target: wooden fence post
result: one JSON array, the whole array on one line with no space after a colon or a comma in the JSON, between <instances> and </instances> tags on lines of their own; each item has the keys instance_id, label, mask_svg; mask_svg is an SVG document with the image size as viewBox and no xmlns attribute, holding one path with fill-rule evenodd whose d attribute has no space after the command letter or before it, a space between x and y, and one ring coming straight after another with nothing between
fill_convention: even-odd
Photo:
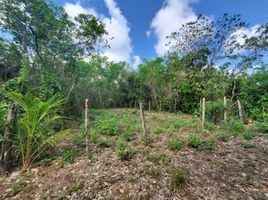
<instances>
[{"instance_id":1,"label":"wooden fence post","mask_svg":"<svg viewBox=\"0 0 268 200\"><path fill-rule=\"evenodd\" d=\"M137 108L136 101L135 102L135 110Z\"/></svg>"},{"instance_id":2,"label":"wooden fence post","mask_svg":"<svg viewBox=\"0 0 268 200\"><path fill-rule=\"evenodd\" d=\"M224 96L224 121L226 124L227 120L227 103L226 96Z\"/></svg>"},{"instance_id":3,"label":"wooden fence post","mask_svg":"<svg viewBox=\"0 0 268 200\"><path fill-rule=\"evenodd\" d=\"M177 109L176 108L176 104L177 102L175 97L175 114Z\"/></svg>"},{"instance_id":4,"label":"wooden fence post","mask_svg":"<svg viewBox=\"0 0 268 200\"><path fill-rule=\"evenodd\" d=\"M151 111L151 101L149 101L149 111Z\"/></svg>"},{"instance_id":5,"label":"wooden fence post","mask_svg":"<svg viewBox=\"0 0 268 200\"><path fill-rule=\"evenodd\" d=\"M138 104L140 105L140 109L142 124L144 134L145 144L146 146L148 142L148 140L146 128L146 124L144 114L144 108L143 103Z\"/></svg>"},{"instance_id":6,"label":"wooden fence post","mask_svg":"<svg viewBox=\"0 0 268 200\"><path fill-rule=\"evenodd\" d=\"M201 128L204 128L205 120L205 99L203 96L202 103L202 121L200 122L202 122L201 126L203 127Z\"/></svg>"},{"instance_id":7,"label":"wooden fence post","mask_svg":"<svg viewBox=\"0 0 268 200\"><path fill-rule=\"evenodd\" d=\"M88 154L89 150L89 133L88 118L88 100L86 97L85 102L85 127L86 141L86 151Z\"/></svg>"},{"instance_id":8,"label":"wooden fence post","mask_svg":"<svg viewBox=\"0 0 268 200\"><path fill-rule=\"evenodd\" d=\"M237 100L237 102L239 113L240 122L243 124L243 115L241 105L240 100Z\"/></svg>"}]
</instances>

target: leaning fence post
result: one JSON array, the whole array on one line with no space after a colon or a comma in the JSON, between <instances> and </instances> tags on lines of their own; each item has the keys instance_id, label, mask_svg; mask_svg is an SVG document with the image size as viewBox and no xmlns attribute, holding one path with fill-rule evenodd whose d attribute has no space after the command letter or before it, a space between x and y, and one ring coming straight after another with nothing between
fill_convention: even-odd
<instances>
[{"instance_id":1,"label":"leaning fence post","mask_svg":"<svg viewBox=\"0 0 268 200\"><path fill-rule=\"evenodd\" d=\"M204 128L205 120L205 99L203 96L202 103L202 119L201 124L202 128Z\"/></svg>"},{"instance_id":2,"label":"leaning fence post","mask_svg":"<svg viewBox=\"0 0 268 200\"><path fill-rule=\"evenodd\" d=\"M240 122L243 124L243 115L241 105L240 100L237 100L237 102L239 113Z\"/></svg>"},{"instance_id":3,"label":"leaning fence post","mask_svg":"<svg viewBox=\"0 0 268 200\"><path fill-rule=\"evenodd\" d=\"M138 104L140 105L140 109L142 124L144 134L145 144L146 146L148 141L147 138L148 140L147 136L146 125L144 114L144 108L143 103Z\"/></svg>"},{"instance_id":4,"label":"leaning fence post","mask_svg":"<svg viewBox=\"0 0 268 200\"><path fill-rule=\"evenodd\" d=\"M85 127L86 141L86 152L89 152L89 133L88 118L88 100L86 97L85 102Z\"/></svg>"},{"instance_id":5,"label":"leaning fence post","mask_svg":"<svg viewBox=\"0 0 268 200\"><path fill-rule=\"evenodd\" d=\"M227 103L226 96L224 96L224 121L226 124L227 120Z\"/></svg>"}]
</instances>

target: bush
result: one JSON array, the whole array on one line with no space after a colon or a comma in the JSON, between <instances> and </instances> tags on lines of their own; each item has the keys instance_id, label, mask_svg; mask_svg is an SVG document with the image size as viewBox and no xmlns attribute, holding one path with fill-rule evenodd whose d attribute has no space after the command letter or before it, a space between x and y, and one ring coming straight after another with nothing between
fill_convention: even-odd
<instances>
[{"instance_id":1,"label":"bush","mask_svg":"<svg viewBox=\"0 0 268 200\"><path fill-rule=\"evenodd\" d=\"M206 104L206 118L210 121L214 122L215 123L219 123L222 119L224 111L223 99L218 99L220 100L211 101L207 101Z\"/></svg>"},{"instance_id":2,"label":"bush","mask_svg":"<svg viewBox=\"0 0 268 200\"><path fill-rule=\"evenodd\" d=\"M157 126L155 130L155 134L161 134L163 131L163 129L159 126Z\"/></svg>"},{"instance_id":3,"label":"bush","mask_svg":"<svg viewBox=\"0 0 268 200\"><path fill-rule=\"evenodd\" d=\"M195 126L195 123L192 121L188 119L181 119L175 116L173 116L170 120L170 124L172 124L172 125L175 129L184 128L190 128Z\"/></svg>"},{"instance_id":4,"label":"bush","mask_svg":"<svg viewBox=\"0 0 268 200\"><path fill-rule=\"evenodd\" d=\"M134 132L132 130L128 129L124 132L123 137L126 141L130 141L134 135Z\"/></svg>"},{"instance_id":5,"label":"bush","mask_svg":"<svg viewBox=\"0 0 268 200\"><path fill-rule=\"evenodd\" d=\"M90 139L93 143L97 144L95 143L98 143L99 137L99 132L94 129L93 128L90 132Z\"/></svg>"},{"instance_id":6,"label":"bush","mask_svg":"<svg viewBox=\"0 0 268 200\"><path fill-rule=\"evenodd\" d=\"M171 137L169 140L169 148L172 150L178 150L182 147L183 141L181 138L177 137Z\"/></svg>"},{"instance_id":7,"label":"bush","mask_svg":"<svg viewBox=\"0 0 268 200\"><path fill-rule=\"evenodd\" d=\"M195 134L192 134L188 136L188 146L195 148L199 148L202 144L203 143L199 136Z\"/></svg>"},{"instance_id":8,"label":"bush","mask_svg":"<svg viewBox=\"0 0 268 200\"><path fill-rule=\"evenodd\" d=\"M226 130L230 131L234 133L233 135L235 136L239 135L237 134L240 133L244 131L245 129L244 125L240 122L236 120L231 120L231 121L225 124L223 124L223 128Z\"/></svg>"},{"instance_id":9,"label":"bush","mask_svg":"<svg viewBox=\"0 0 268 200\"><path fill-rule=\"evenodd\" d=\"M203 142L202 146L202 150L213 150L213 148L216 142L216 139L213 137L210 137L206 138Z\"/></svg>"},{"instance_id":10,"label":"bush","mask_svg":"<svg viewBox=\"0 0 268 200\"><path fill-rule=\"evenodd\" d=\"M108 138L103 138L98 141L98 146L102 148L108 148L112 146L112 145Z\"/></svg>"},{"instance_id":11,"label":"bush","mask_svg":"<svg viewBox=\"0 0 268 200\"><path fill-rule=\"evenodd\" d=\"M268 134L268 121L264 121L266 122L258 122L257 125L257 130L262 133Z\"/></svg>"},{"instance_id":12,"label":"bush","mask_svg":"<svg viewBox=\"0 0 268 200\"><path fill-rule=\"evenodd\" d=\"M225 142L227 142L231 136L229 133L223 130L221 130L218 134L219 139Z\"/></svg>"},{"instance_id":13,"label":"bush","mask_svg":"<svg viewBox=\"0 0 268 200\"><path fill-rule=\"evenodd\" d=\"M252 140L250 139L254 138L254 134L249 132L247 132L243 134L243 138L246 140Z\"/></svg>"},{"instance_id":14,"label":"bush","mask_svg":"<svg viewBox=\"0 0 268 200\"><path fill-rule=\"evenodd\" d=\"M60 155L62 157L62 161L65 163L73 163L75 155L73 150L69 148L61 150Z\"/></svg>"},{"instance_id":15,"label":"bush","mask_svg":"<svg viewBox=\"0 0 268 200\"><path fill-rule=\"evenodd\" d=\"M133 151L133 149L128 145L124 148L122 148L118 150L117 154L119 158L119 159L124 160L128 160L132 158L134 154Z\"/></svg>"},{"instance_id":16,"label":"bush","mask_svg":"<svg viewBox=\"0 0 268 200\"><path fill-rule=\"evenodd\" d=\"M177 168L172 171L171 178L172 183L175 188L181 187L187 183L189 179L189 171L185 168L180 167L178 168Z\"/></svg>"},{"instance_id":17,"label":"bush","mask_svg":"<svg viewBox=\"0 0 268 200\"><path fill-rule=\"evenodd\" d=\"M119 135L120 131L120 125L118 120L116 116L116 115L108 113L101 115L96 119L95 126L99 132L106 135L111 136Z\"/></svg>"},{"instance_id":18,"label":"bush","mask_svg":"<svg viewBox=\"0 0 268 200\"><path fill-rule=\"evenodd\" d=\"M205 129L209 130L210 131L215 130L216 129L216 125L215 124L210 122L206 122L205 125Z\"/></svg>"}]
</instances>

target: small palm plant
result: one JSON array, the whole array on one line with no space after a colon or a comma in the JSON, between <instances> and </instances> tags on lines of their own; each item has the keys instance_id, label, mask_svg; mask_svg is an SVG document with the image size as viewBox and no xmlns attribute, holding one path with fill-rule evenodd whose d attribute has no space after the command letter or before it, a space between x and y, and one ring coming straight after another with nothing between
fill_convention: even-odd
<instances>
[{"instance_id":1,"label":"small palm plant","mask_svg":"<svg viewBox=\"0 0 268 200\"><path fill-rule=\"evenodd\" d=\"M63 131L56 133L51 129L51 124L61 118L57 113L61 107L64 101L63 99L59 99L56 95L46 101L42 101L37 98L33 98L28 94L24 95L19 93L10 92L6 94L8 97L19 105L22 109L23 113L21 117L18 121L18 129L14 145L17 149L21 155L22 161L22 169L25 170L30 167L31 163L35 160L45 151L47 147L51 145L57 141L65 135L69 131Z\"/></svg>"}]
</instances>

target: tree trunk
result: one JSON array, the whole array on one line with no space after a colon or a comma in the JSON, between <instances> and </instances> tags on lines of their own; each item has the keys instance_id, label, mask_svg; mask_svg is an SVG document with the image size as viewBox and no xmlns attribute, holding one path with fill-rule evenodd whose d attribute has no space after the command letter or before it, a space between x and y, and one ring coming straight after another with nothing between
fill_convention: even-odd
<instances>
[{"instance_id":1,"label":"tree trunk","mask_svg":"<svg viewBox=\"0 0 268 200\"><path fill-rule=\"evenodd\" d=\"M224 96L224 121L226 124L227 120L227 103L226 96Z\"/></svg>"},{"instance_id":2,"label":"tree trunk","mask_svg":"<svg viewBox=\"0 0 268 200\"><path fill-rule=\"evenodd\" d=\"M201 123L202 128L204 128L205 120L205 98L203 98L202 101L202 125Z\"/></svg>"},{"instance_id":3,"label":"tree trunk","mask_svg":"<svg viewBox=\"0 0 268 200\"><path fill-rule=\"evenodd\" d=\"M144 133L145 145L149 144L148 143L148 139L147 135L146 124L144 114L144 110L143 103L140 103L140 111L141 115L142 125Z\"/></svg>"},{"instance_id":4,"label":"tree trunk","mask_svg":"<svg viewBox=\"0 0 268 200\"><path fill-rule=\"evenodd\" d=\"M4 135L4 140L2 144L0 155L0 171L3 172L8 172L12 170L14 161L13 156L12 150L14 135L15 137L16 123L16 119L18 107L15 103L10 102L9 104L7 120L8 122Z\"/></svg>"},{"instance_id":5,"label":"tree trunk","mask_svg":"<svg viewBox=\"0 0 268 200\"><path fill-rule=\"evenodd\" d=\"M89 133L88 118L88 100L86 97L85 102L85 127L86 141L86 151L88 154L89 150L89 145L90 147L89 140Z\"/></svg>"}]
</instances>

